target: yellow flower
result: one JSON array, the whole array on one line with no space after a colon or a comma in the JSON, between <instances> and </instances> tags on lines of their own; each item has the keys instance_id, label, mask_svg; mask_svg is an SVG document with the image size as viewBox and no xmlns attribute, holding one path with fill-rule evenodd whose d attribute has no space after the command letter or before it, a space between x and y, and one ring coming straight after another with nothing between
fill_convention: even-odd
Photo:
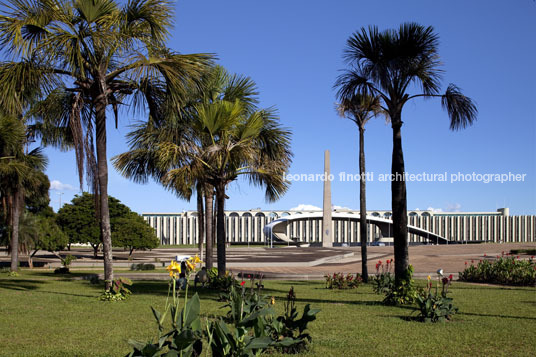
<instances>
[{"instance_id":1,"label":"yellow flower","mask_svg":"<svg viewBox=\"0 0 536 357\"><path fill-rule=\"evenodd\" d=\"M275 305L275 297L272 296L271 299L271 305Z\"/></svg>"},{"instance_id":2,"label":"yellow flower","mask_svg":"<svg viewBox=\"0 0 536 357\"><path fill-rule=\"evenodd\" d=\"M193 259L193 263L195 264L199 263L203 263L202 262L198 255L197 254L191 259Z\"/></svg>"},{"instance_id":3,"label":"yellow flower","mask_svg":"<svg viewBox=\"0 0 536 357\"><path fill-rule=\"evenodd\" d=\"M431 276L429 274L427 278L428 280L429 282L431 280Z\"/></svg>"},{"instance_id":4,"label":"yellow flower","mask_svg":"<svg viewBox=\"0 0 536 357\"><path fill-rule=\"evenodd\" d=\"M166 268L166 270L168 270L170 277L176 278L177 274L179 274L181 273L181 269L180 264L175 261L171 261L170 266L169 264Z\"/></svg>"},{"instance_id":5,"label":"yellow flower","mask_svg":"<svg viewBox=\"0 0 536 357\"><path fill-rule=\"evenodd\" d=\"M194 265L190 259L186 261L186 264L188 268L188 270L194 270L195 268L195 263Z\"/></svg>"}]
</instances>

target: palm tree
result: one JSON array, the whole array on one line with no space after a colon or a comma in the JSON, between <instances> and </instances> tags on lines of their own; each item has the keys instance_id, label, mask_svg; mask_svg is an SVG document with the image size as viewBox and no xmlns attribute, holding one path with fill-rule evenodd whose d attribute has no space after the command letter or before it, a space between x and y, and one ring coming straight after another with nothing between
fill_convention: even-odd
<instances>
[{"instance_id":1,"label":"palm tree","mask_svg":"<svg viewBox=\"0 0 536 357\"><path fill-rule=\"evenodd\" d=\"M288 184L283 177L290 164L292 154L290 150L290 132L279 125L278 119L273 110L259 110L252 112L239 101L221 101L208 104L201 104L197 106L195 120L193 124L197 132L201 132L210 144L206 146L198 146L186 148L178 147L168 147L169 152L180 152L182 156L193 162L199 162L204 166L206 181L214 188L216 195L216 224L218 271L219 275L224 275L226 271L226 256L225 211L226 187L240 176L246 176L255 186L266 186L266 200L275 202L288 188ZM170 183L182 180L184 169L178 168L169 171L163 178L164 183Z\"/></svg>"},{"instance_id":2,"label":"palm tree","mask_svg":"<svg viewBox=\"0 0 536 357\"><path fill-rule=\"evenodd\" d=\"M47 0L36 2L9 0L4 14L0 18L0 43L14 60L2 64L0 72L0 94L20 91L21 87L37 87L45 98L37 115L44 122L53 122L56 126L67 128L76 156L80 180L82 185L85 158L88 162L90 183L99 201L97 207L103 243L105 280L107 290L113 278L111 237L108 202L108 172L106 150L107 107L114 109L116 127L119 108L127 97L131 97L135 108L140 108L147 104L151 112L157 112L162 101L158 94L167 93L171 96L168 103L175 104L180 102L185 89L199 76L210 62L210 55L183 55L175 53L165 47L165 42L168 37L172 16L171 4L164 0L131 0L121 8L114 0L69 0L65 1ZM5 107L14 108L21 105L17 102L0 99ZM57 144L59 136L48 140ZM93 154L96 145L96 160Z\"/></svg>"},{"instance_id":3,"label":"palm tree","mask_svg":"<svg viewBox=\"0 0 536 357\"><path fill-rule=\"evenodd\" d=\"M216 66L202 76L199 88L190 91L188 100L180 110L166 113L157 118L152 118L146 123L139 123L129 135L130 151L114 157L114 165L125 176L137 182L145 183L150 176L174 192L181 198L189 200L195 188L197 197L200 249L202 249L203 230L206 237L206 254L205 261L207 268L213 267L213 208L214 188L206 179L206 168L201 157L192 158L192 153L203 153L206 148L213 144L200 123L198 108L224 102L240 102L249 112L255 109L257 91L254 82L248 77L228 73L222 66ZM163 181L163 177L172 169L176 169L174 179Z\"/></svg>"},{"instance_id":4,"label":"palm tree","mask_svg":"<svg viewBox=\"0 0 536 357\"><path fill-rule=\"evenodd\" d=\"M380 112L381 108L379 98L367 95L362 95L358 93L349 98L340 98L341 102L337 108L340 115L347 117L357 125L359 130L359 162L360 184L360 227L361 245L362 267L362 277L364 282L368 282L367 255L367 233L366 210L366 182L365 177L366 173L365 164L364 136L365 128L365 124L372 118Z\"/></svg>"},{"instance_id":5,"label":"palm tree","mask_svg":"<svg viewBox=\"0 0 536 357\"><path fill-rule=\"evenodd\" d=\"M41 186L45 184L42 171L46 168L47 160L39 148L33 150L28 153L23 152L26 141L26 134L25 127L22 121L7 115L0 115L0 180L2 184L0 188L0 196L2 205L3 219L7 224L8 230L8 239L11 255L10 271L17 271L19 259L19 236L20 218L23 212L25 197L35 191L43 191ZM45 183L48 184L48 178Z\"/></svg>"},{"instance_id":6,"label":"palm tree","mask_svg":"<svg viewBox=\"0 0 536 357\"><path fill-rule=\"evenodd\" d=\"M404 161L403 157L401 127L403 123L402 118L403 107L409 100L419 97L439 97L450 118L450 130L458 130L471 124L476 120L477 110L471 99L463 95L458 87L452 84L448 86L444 94L440 94L441 72L438 51L438 36L432 27L425 27L415 23L405 23L397 30L385 30L380 32L377 27L362 28L349 38L345 50L345 59L353 67L339 77L336 84L339 88L338 97L343 98L350 98L357 93L373 95L380 98L383 109L389 117L393 132L392 170L392 199L395 269L396 280L400 282L409 265L407 226L407 205ZM411 95L409 91L417 91Z\"/></svg>"}]
</instances>

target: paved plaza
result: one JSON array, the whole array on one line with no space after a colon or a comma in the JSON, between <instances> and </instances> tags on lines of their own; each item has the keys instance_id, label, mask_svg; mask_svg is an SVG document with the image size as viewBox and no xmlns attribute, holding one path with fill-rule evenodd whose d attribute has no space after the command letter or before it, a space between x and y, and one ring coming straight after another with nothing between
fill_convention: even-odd
<instances>
[{"instance_id":1,"label":"paved plaza","mask_svg":"<svg viewBox=\"0 0 536 357\"><path fill-rule=\"evenodd\" d=\"M350 273L361 272L361 253L359 247L337 247L333 248L311 247L281 247L272 248L262 247L231 247L227 249L227 268L235 274L248 274L263 273L267 278L278 279L320 279L326 274L337 272ZM484 259L493 259L513 249L536 249L536 243L514 243L505 244L487 243L489 244L449 245L427 245L409 246L410 263L415 267L415 277L423 277L436 272L440 267L446 273L455 275L464 269L466 263L477 262ZM114 250L114 268L126 270L134 263L152 263L159 267L163 267L178 256L188 256L198 253L195 249L166 248L149 251L135 252L130 260L127 253L121 250ZM102 269L102 259L93 259L93 250L86 248L74 248L69 252L61 252L77 256L77 260L72 263L72 270ZM380 260L384 262L394 257L392 246L376 247L368 247L368 267L370 275L374 273L376 263ZM35 257L34 263L37 267L52 268L60 265L59 259L50 253L43 252ZM144 273L144 279L159 279L166 278L166 273ZM3 251L0 256L0 263L7 265L10 258ZM531 256L521 254L520 259L526 259ZM214 260L216 266L216 254Z\"/></svg>"}]
</instances>

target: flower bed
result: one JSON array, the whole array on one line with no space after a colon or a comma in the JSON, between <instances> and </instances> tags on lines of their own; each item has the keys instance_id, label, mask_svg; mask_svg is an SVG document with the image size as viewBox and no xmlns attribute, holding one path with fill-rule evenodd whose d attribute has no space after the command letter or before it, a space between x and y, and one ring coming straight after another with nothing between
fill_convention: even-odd
<instances>
[{"instance_id":1,"label":"flower bed","mask_svg":"<svg viewBox=\"0 0 536 357\"><path fill-rule=\"evenodd\" d=\"M475 265L473 260L470 265L465 261L466 267L463 272L459 272L459 280L469 282L473 282L499 284L525 286L536 286L536 265L534 257L524 260L517 256L508 255L503 252L502 256L497 256L495 260L481 260Z\"/></svg>"}]
</instances>

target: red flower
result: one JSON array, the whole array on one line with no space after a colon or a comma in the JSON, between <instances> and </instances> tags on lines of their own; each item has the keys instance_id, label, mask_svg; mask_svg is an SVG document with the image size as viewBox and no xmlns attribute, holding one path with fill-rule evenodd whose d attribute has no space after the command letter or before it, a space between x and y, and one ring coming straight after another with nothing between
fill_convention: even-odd
<instances>
[{"instance_id":1,"label":"red flower","mask_svg":"<svg viewBox=\"0 0 536 357\"><path fill-rule=\"evenodd\" d=\"M453 278L453 276L451 273L448 278L450 280L454 279Z\"/></svg>"},{"instance_id":2,"label":"red flower","mask_svg":"<svg viewBox=\"0 0 536 357\"><path fill-rule=\"evenodd\" d=\"M531 259L534 259L534 256L531 256Z\"/></svg>"},{"instance_id":3,"label":"red flower","mask_svg":"<svg viewBox=\"0 0 536 357\"><path fill-rule=\"evenodd\" d=\"M448 283L449 281L449 279L445 277L442 279L442 282L444 285Z\"/></svg>"},{"instance_id":4,"label":"red flower","mask_svg":"<svg viewBox=\"0 0 536 357\"><path fill-rule=\"evenodd\" d=\"M245 281L243 281L239 284L242 286L244 286L245 285Z\"/></svg>"},{"instance_id":5,"label":"red flower","mask_svg":"<svg viewBox=\"0 0 536 357\"><path fill-rule=\"evenodd\" d=\"M471 260L471 264L475 263L474 262L474 260Z\"/></svg>"},{"instance_id":6,"label":"red flower","mask_svg":"<svg viewBox=\"0 0 536 357\"><path fill-rule=\"evenodd\" d=\"M517 255L517 259L520 259L520 257L521 256Z\"/></svg>"},{"instance_id":7,"label":"red flower","mask_svg":"<svg viewBox=\"0 0 536 357\"><path fill-rule=\"evenodd\" d=\"M466 261L465 264L466 265L469 263Z\"/></svg>"},{"instance_id":8,"label":"red flower","mask_svg":"<svg viewBox=\"0 0 536 357\"><path fill-rule=\"evenodd\" d=\"M505 253L503 250L502 253L503 257Z\"/></svg>"},{"instance_id":9,"label":"red flower","mask_svg":"<svg viewBox=\"0 0 536 357\"><path fill-rule=\"evenodd\" d=\"M495 257L498 259L501 257L498 255Z\"/></svg>"},{"instance_id":10,"label":"red flower","mask_svg":"<svg viewBox=\"0 0 536 357\"><path fill-rule=\"evenodd\" d=\"M380 261L379 259L378 264L380 264L381 266L382 262L381 259Z\"/></svg>"}]
</instances>

